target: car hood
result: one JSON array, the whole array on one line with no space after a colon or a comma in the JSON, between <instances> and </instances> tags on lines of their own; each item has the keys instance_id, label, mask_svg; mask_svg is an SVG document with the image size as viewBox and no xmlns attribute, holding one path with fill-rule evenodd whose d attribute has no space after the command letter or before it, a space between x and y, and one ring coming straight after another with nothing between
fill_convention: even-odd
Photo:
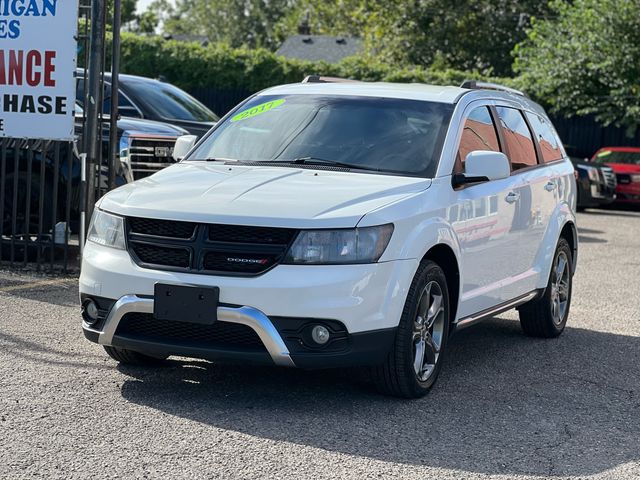
<instances>
[{"instance_id":1,"label":"car hood","mask_svg":"<svg viewBox=\"0 0 640 480\"><path fill-rule=\"evenodd\" d=\"M120 187L103 197L98 207L117 214L182 221L299 228L346 228L355 226L366 213L428 188L431 183L430 179L384 175L343 172L290 167L244 166L227 165L199 161L179 163L142 180Z\"/></svg>"},{"instance_id":2,"label":"car hood","mask_svg":"<svg viewBox=\"0 0 640 480\"><path fill-rule=\"evenodd\" d=\"M129 133L149 135L178 136L185 135L189 133L186 129L177 126L150 120L127 117L120 117L118 120L118 128L126 131Z\"/></svg>"},{"instance_id":3,"label":"car hood","mask_svg":"<svg viewBox=\"0 0 640 480\"><path fill-rule=\"evenodd\" d=\"M612 168L615 173L640 173L640 165L635 164L617 163L607 163L605 164Z\"/></svg>"}]
</instances>

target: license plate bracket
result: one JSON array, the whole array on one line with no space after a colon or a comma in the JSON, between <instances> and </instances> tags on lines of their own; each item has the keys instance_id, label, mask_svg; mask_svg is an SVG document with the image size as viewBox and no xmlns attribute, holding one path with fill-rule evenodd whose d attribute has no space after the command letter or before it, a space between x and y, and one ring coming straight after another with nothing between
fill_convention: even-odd
<instances>
[{"instance_id":1,"label":"license plate bracket","mask_svg":"<svg viewBox=\"0 0 640 480\"><path fill-rule=\"evenodd\" d=\"M217 321L217 309L219 302L219 287L207 287L176 285L156 283L154 287L154 317L160 320L164 320L211 325Z\"/></svg>"}]
</instances>

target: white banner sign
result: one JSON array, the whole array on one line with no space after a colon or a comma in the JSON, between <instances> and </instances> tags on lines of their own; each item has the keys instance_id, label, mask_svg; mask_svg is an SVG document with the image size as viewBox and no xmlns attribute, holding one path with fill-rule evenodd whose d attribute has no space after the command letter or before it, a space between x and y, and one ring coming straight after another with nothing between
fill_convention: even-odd
<instances>
[{"instance_id":1,"label":"white banner sign","mask_svg":"<svg viewBox=\"0 0 640 480\"><path fill-rule=\"evenodd\" d=\"M8 137L63 140L72 140L74 135L75 77L77 40L78 0L0 0L0 137Z\"/></svg>"}]
</instances>

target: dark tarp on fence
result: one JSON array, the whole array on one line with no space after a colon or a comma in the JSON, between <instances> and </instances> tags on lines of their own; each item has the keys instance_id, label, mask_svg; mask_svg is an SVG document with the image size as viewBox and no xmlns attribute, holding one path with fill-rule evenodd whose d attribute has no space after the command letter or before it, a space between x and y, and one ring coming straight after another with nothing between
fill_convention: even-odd
<instances>
[{"instance_id":1,"label":"dark tarp on fence","mask_svg":"<svg viewBox=\"0 0 640 480\"><path fill-rule=\"evenodd\" d=\"M215 113L221 117L243 100L254 93L242 88L232 89L202 88L192 89L191 94Z\"/></svg>"},{"instance_id":2,"label":"dark tarp on fence","mask_svg":"<svg viewBox=\"0 0 640 480\"><path fill-rule=\"evenodd\" d=\"M553 123L569 154L570 155L583 158L590 158L600 147L623 146L640 146L640 130L638 130L634 136L629 137L624 129L612 126L605 127L596 122L592 117L580 117L564 118L552 117Z\"/></svg>"},{"instance_id":3,"label":"dark tarp on fence","mask_svg":"<svg viewBox=\"0 0 640 480\"><path fill-rule=\"evenodd\" d=\"M80 162L73 148L73 142L0 138L0 230L0 267L34 264L38 270L43 269L53 271L60 270L66 272L77 267L80 190Z\"/></svg>"}]
</instances>

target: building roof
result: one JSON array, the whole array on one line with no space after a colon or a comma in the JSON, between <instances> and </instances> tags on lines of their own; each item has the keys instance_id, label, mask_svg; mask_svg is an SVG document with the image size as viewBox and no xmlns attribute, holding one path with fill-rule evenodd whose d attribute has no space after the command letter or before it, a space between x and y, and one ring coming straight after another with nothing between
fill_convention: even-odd
<instances>
[{"instance_id":1,"label":"building roof","mask_svg":"<svg viewBox=\"0 0 640 480\"><path fill-rule=\"evenodd\" d=\"M343 58L361 53L364 49L362 40L356 37L346 37L326 35L295 35L286 39L277 51L276 54L287 58L312 61L325 61L329 63L339 63Z\"/></svg>"}]
</instances>

